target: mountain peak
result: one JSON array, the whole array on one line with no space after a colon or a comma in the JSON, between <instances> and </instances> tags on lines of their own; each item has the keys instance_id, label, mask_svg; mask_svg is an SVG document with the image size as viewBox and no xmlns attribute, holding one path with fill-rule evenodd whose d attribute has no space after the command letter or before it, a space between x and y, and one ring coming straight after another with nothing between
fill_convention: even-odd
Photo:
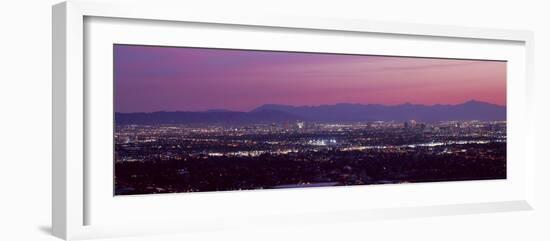
<instances>
[{"instance_id":1,"label":"mountain peak","mask_svg":"<svg viewBox=\"0 0 550 241\"><path fill-rule=\"evenodd\" d=\"M491 104L486 102L475 100L475 99L471 99L467 101L462 104Z\"/></svg>"},{"instance_id":2,"label":"mountain peak","mask_svg":"<svg viewBox=\"0 0 550 241\"><path fill-rule=\"evenodd\" d=\"M358 104L341 103L331 105L309 106L296 106L277 104L266 104L248 112L242 112L219 110L213 110L202 112L167 112L145 113L116 113L116 123L150 123L154 124L165 123L270 123L300 120L322 122L347 122L370 121L401 121L414 119L425 122L459 120L484 120L488 121L499 120L506 120L506 107L476 100L470 100L461 104L451 105L437 105L407 104L388 106L390 105Z\"/></svg>"}]
</instances>

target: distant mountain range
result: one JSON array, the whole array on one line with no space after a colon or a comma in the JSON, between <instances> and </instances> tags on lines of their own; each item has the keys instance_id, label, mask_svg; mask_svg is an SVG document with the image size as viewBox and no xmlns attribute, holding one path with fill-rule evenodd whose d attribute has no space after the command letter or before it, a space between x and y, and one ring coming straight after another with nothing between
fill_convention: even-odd
<instances>
[{"instance_id":1,"label":"distant mountain range","mask_svg":"<svg viewBox=\"0 0 550 241\"><path fill-rule=\"evenodd\" d=\"M115 120L117 124L212 124L216 123L229 124L272 123L278 123L296 121L335 122L380 121L397 121L414 120L428 122L455 120L506 120L506 107L474 100L470 100L464 103L455 105L438 105L404 104L391 106L375 104L354 104L344 103L331 105L311 106L295 106L271 104L263 105L249 112L242 112L219 109L201 112L189 112L185 111L141 113L115 113Z\"/></svg>"}]
</instances>

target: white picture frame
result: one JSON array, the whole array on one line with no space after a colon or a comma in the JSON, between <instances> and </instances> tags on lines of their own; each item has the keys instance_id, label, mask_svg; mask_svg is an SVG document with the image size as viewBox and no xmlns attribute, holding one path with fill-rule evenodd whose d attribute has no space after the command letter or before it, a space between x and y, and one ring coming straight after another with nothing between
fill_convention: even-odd
<instances>
[{"instance_id":1,"label":"white picture frame","mask_svg":"<svg viewBox=\"0 0 550 241\"><path fill-rule=\"evenodd\" d=\"M209 15L207 11L186 8L186 4L175 1L161 3L113 1L107 2L72 0L53 6L53 112L52 223L54 235L64 239L78 239L127 235L181 232L247 225L292 225L293 221L288 221L289 216L297 222L337 222L347 220L362 220L505 211L528 210L533 208L535 158L532 149L534 145L530 104L532 89L533 34L527 31L487 29L464 27L366 21L361 20L306 18L289 16L263 15ZM517 90L509 90L509 99L518 111L513 114L517 126L525 126L515 130L515 137L522 139L513 158L519 164L509 167L522 173L514 193L490 200L471 196L467 201L457 199L439 203L403 205L399 203L393 206L365 209L353 208L345 210L332 208L321 212L314 208L305 212L286 213L276 215L280 210L274 209L258 217L248 214L239 215L228 214L231 225L215 216L191 226L174 225L174 217L159 218L150 215L156 225L138 223L114 224L97 224L89 221L89 216L101 209L107 210L101 215L114 210L103 206L97 209L90 209L89 201L95 199L87 173L92 166L85 158L90 152L87 138L89 125L90 99L86 96L89 86L85 83L87 63L86 48L86 19L110 18L144 22L151 21L157 24L170 23L194 23L222 25L226 28L249 26L258 29L266 29L314 31L341 33L364 33L389 35L397 37L424 37L445 40L499 42L512 43L520 48L519 60L515 62L519 69L516 74L522 76L512 81ZM219 200L228 197L235 197L233 201L261 195L249 192L242 194L230 192L218 196L212 195L196 202ZM153 205L157 202L178 203L181 197L167 195L154 197L141 201L139 205ZM308 191L308 195L320 195L328 191L343 195L342 190L353 190L359 187L345 187L345 189L319 189ZM268 192L258 200L267 200L283 192ZM292 191L284 194L290 197L303 197ZM114 220L117 213L110 213ZM441 183L437 185L453 185L448 183ZM433 193L438 187L427 191ZM463 189L468 186L456 186Z\"/></svg>"}]
</instances>

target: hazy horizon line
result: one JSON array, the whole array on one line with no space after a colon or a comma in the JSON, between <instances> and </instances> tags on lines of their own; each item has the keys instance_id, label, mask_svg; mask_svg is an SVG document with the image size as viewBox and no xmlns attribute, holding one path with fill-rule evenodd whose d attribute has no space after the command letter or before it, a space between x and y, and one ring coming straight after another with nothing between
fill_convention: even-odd
<instances>
[{"instance_id":1,"label":"hazy horizon line","mask_svg":"<svg viewBox=\"0 0 550 241\"><path fill-rule=\"evenodd\" d=\"M375 105L388 107L392 107L406 105L415 105L431 107L436 106L453 106L465 104L469 102L476 102L488 104L497 106L502 107L507 107L504 105L474 99L470 99L465 101L454 104L439 104L441 103L434 104L430 104L412 103L408 101L403 103L397 104L391 104L369 103L357 103L341 102L330 104L306 105L279 104L274 103L270 103L262 104L251 109L247 111L239 110L234 110L223 108L211 108L203 110L166 110L144 111L137 111L129 112L115 111L115 113L129 114L134 113L147 113L170 112L237 112L246 113L251 112L259 108L267 105L288 106L297 108L302 107L319 107L324 106L347 105Z\"/></svg>"}]
</instances>

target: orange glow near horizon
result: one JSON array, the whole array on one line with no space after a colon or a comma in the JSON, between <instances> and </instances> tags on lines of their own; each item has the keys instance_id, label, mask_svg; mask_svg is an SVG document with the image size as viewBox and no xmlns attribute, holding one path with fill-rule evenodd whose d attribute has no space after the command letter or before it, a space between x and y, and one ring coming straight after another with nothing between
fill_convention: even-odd
<instances>
[{"instance_id":1,"label":"orange glow near horizon","mask_svg":"<svg viewBox=\"0 0 550 241\"><path fill-rule=\"evenodd\" d=\"M394 105L406 103L431 105L438 104L459 104L472 99L499 105L506 105L506 61L468 60L352 55L261 51L116 45L115 50L115 112L188 111L203 111L211 109L223 109L239 111L248 111L264 104L281 104L298 106L349 103Z\"/></svg>"}]
</instances>

